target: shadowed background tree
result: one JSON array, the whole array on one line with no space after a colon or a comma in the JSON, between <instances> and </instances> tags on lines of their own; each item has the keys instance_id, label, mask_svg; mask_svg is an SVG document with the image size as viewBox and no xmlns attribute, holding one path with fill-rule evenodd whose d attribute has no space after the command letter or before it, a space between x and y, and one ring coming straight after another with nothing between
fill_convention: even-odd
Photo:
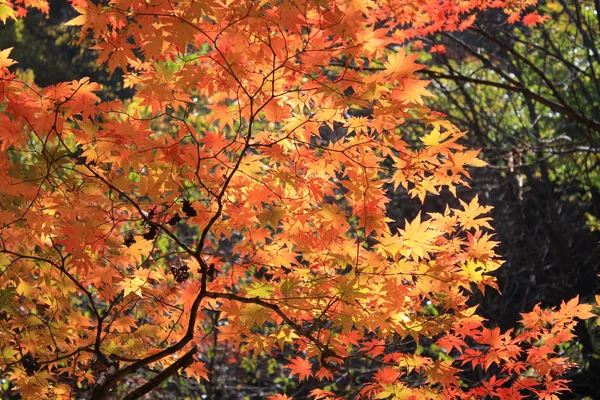
<instances>
[{"instance_id":1,"label":"shadowed background tree","mask_svg":"<svg viewBox=\"0 0 600 400\"><path fill-rule=\"evenodd\" d=\"M12 54L17 59L24 78L35 81L38 86L46 86L87 76L107 87L101 94L107 99L131 97L133 91L124 89L121 77L117 74L110 76L107 67L96 64L97 52L89 49L92 45L89 39L80 41L79 28L64 25L78 14L67 0L53 0L48 15L36 9L29 12L27 18L17 19L10 19L4 24L0 24L0 49L14 47Z\"/></svg>"},{"instance_id":2,"label":"shadowed background tree","mask_svg":"<svg viewBox=\"0 0 600 400\"><path fill-rule=\"evenodd\" d=\"M444 113L459 127L470 130L464 141L470 146L482 149L482 155L489 165L473 172L472 191L494 207L492 213L501 255L507 264L497 271L502 297L490 292L482 299L481 308L484 315L504 327L512 326L522 312L538 302L550 306L576 293L590 300L599 292L600 233L597 220L600 210L600 3L592 1L561 0L540 2L539 12L543 17L524 18L523 23L507 24L502 12L492 10L479 15L474 24L461 32L450 32L423 38L418 45L435 52L422 56L431 66L422 75L434 79L430 88L438 97L428 102L432 108ZM600 351L600 335L594 323L578 325L581 340L565 351L575 356L583 366L572 385L573 398L600 396L598 355Z\"/></svg>"}]
</instances>

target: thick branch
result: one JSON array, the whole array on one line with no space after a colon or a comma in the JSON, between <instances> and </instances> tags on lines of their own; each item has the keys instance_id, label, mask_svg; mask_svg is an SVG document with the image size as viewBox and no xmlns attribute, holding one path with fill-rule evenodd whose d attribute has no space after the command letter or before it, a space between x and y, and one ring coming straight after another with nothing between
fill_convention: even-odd
<instances>
[{"instance_id":1,"label":"thick branch","mask_svg":"<svg viewBox=\"0 0 600 400\"><path fill-rule=\"evenodd\" d=\"M437 79L446 79L461 82L469 82L482 85L500 88L509 91L521 93L539 103L544 105L557 112L569 117L574 120L595 131L600 132L600 122L587 118L573 110L572 108L566 107L556 102L546 98L524 87L507 84L459 75L451 75L439 73L429 70L421 70L420 72L430 77Z\"/></svg>"},{"instance_id":2,"label":"thick branch","mask_svg":"<svg viewBox=\"0 0 600 400\"><path fill-rule=\"evenodd\" d=\"M164 381L174 374L180 369L184 369L191 365L194 361L193 357L197 352L197 348L195 345L192 349L171 365L159 373L145 384L132 391L123 398L123 400L132 400L137 399L154 389Z\"/></svg>"},{"instance_id":3,"label":"thick branch","mask_svg":"<svg viewBox=\"0 0 600 400\"><path fill-rule=\"evenodd\" d=\"M480 29L474 28L469 28L473 31L481 35L492 42L495 43L503 49L512 54L518 59L520 60L530 68L545 82L548 87L552 92L560 104L567 108L567 104L559 91L555 87L553 82L535 65L529 60L513 48L507 45L496 37L489 34L485 31Z\"/></svg>"}]
</instances>

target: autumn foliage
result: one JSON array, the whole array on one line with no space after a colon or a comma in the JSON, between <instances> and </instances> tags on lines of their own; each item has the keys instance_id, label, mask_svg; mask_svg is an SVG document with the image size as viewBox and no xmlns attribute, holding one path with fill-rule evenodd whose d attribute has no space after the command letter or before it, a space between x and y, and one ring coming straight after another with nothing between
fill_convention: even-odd
<instances>
[{"instance_id":1,"label":"autumn foliage","mask_svg":"<svg viewBox=\"0 0 600 400\"><path fill-rule=\"evenodd\" d=\"M422 104L428 82L418 78L419 66L401 44L419 35L469 28L478 12L490 7L506 9L508 20L535 23L534 1L381 1L347 0L242 1L72 0L80 15L67 24L81 27L82 40L94 40L99 60L136 92L132 101L102 101L102 87L86 78L41 89L18 78L8 48L0 53L0 366L25 398L105 398L150 366L155 374L131 389L123 398L138 398L178 371L202 381L211 378L206 356L211 350L210 332L219 330L218 340L240 356L287 350L289 373L299 380L316 379L324 384L311 393L316 400L347 395L324 387L341 374L351 374L355 359L376 364L376 372L362 378L356 394L363 398L553 398L567 388L561 376L572 366L558 351L560 345L572 339L575 318L592 318L591 308L575 298L550 311L539 307L523 315L520 327L504 332L487 324L468 300L475 291L498 290L491 272L500 267L487 208L475 197L438 213L420 214L397 230L391 228L386 208L391 192L402 189L418 200L466 185L468 166L481 166L478 151L457 143L465 133ZM0 0L0 20L23 17L28 6L48 11L46 1ZM419 138L403 135L406 123L423 127ZM416 351L408 342L432 345L438 353ZM465 382L465 374L480 370L481 382Z\"/></svg>"}]
</instances>

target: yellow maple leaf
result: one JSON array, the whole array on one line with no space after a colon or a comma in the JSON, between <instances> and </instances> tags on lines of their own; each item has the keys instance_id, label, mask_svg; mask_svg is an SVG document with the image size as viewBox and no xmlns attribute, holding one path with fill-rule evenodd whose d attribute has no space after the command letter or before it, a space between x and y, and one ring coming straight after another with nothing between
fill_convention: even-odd
<instances>
[{"instance_id":1,"label":"yellow maple leaf","mask_svg":"<svg viewBox=\"0 0 600 400\"><path fill-rule=\"evenodd\" d=\"M4 0L0 0L0 20L5 24L7 19L16 19L17 15L16 13L10 5L9 3L8 3Z\"/></svg>"},{"instance_id":2,"label":"yellow maple leaf","mask_svg":"<svg viewBox=\"0 0 600 400\"><path fill-rule=\"evenodd\" d=\"M421 258L427 258L429 252L435 251L437 247L434 243L435 241L442 233L430 227L430 221L425 221L421 222L421 213L419 213L415 219L411 222L406 221L405 229L399 231L403 240L404 248L400 253L406 257L411 257L418 261Z\"/></svg>"},{"instance_id":3,"label":"yellow maple leaf","mask_svg":"<svg viewBox=\"0 0 600 400\"><path fill-rule=\"evenodd\" d=\"M299 336L295 333L293 329L289 327L284 327L278 331L276 335L276 341L280 348L283 350L284 347L286 343L293 344L293 340L299 338Z\"/></svg>"},{"instance_id":4,"label":"yellow maple leaf","mask_svg":"<svg viewBox=\"0 0 600 400\"><path fill-rule=\"evenodd\" d=\"M141 277L137 276L133 278L126 278L117 285L124 291L124 296L130 295L128 294L134 293L140 297L142 297L142 287L147 281Z\"/></svg>"},{"instance_id":5,"label":"yellow maple leaf","mask_svg":"<svg viewBox=\"0 0 600 400\"><path fill-rule=\"evenodd\" d=\"M384 64L385 69L392 73L395 76L399 78L408 77L412 76L414 72L424 68L424 66L414 63L418 56L418 54L414 54L406 55L405 49L400 49L398 52L389 54L387 61Z\"/></svg>"},{"instance_id":6,"label":"yellow maple leaf","mask_svg":"<svg viewBox=\"0 0 600 400\"><path fill-rule=\"evenodd\" d=\"M19 284L16 289L17 293L23 296L27 297L31 296L34 292L35 288L32 286L26 281L19 278L20 283Z\"/></svg>"},{"instance_id":7,"label":"yellow maple leaf","mask_svg":"<svg viewBox=\"0 0 600 400\"><path fill-rule=\"evenodd\" d=\"M478 202L478 195L476 195L469 204L461 200L459 200L465 211L456 210L455 212L458 218L459 223L466 229L477 229L481 226L492 230L492 228L488 222L493 219L490 217L479 217L480 215L488 213L493 208L490 206L480 206Z\"/></svg>"},{"instance_id":8,"label":"yellow maple leaf","mask_svg":"<svg viewBox=\"0 0 600 400\"><path fill-rule=\"evenodd\" d=\"M4 68L8 67L16 63L13 59L9 58L9 56L13 48L11 48L13 47L2 50L0 50L0 70ZM1 4L0 2L0 6L1 8Z\"/></svg>"},{"instance_id":9,"label":"yellow maple leaf","mask_svg":"<svg viewBox=\"0 0 600 400\"><path fill-rule=\"evenodd\" d=\"M247 296L249 297L270 298L274 290L273 286L265 283L259 282L254 282L247 290Z\"/></svg>"},{"instance_id":10,"label":"yellow maple leaf","mask_svg":"<svg viewBox=\"0 0 600 400\"><path fill-rule=\"evenodd\" d=\"M249 326L253 326L255 324L260 325L264 323L270 316L270 310L257 304L246 304L242 309L240 313L240 320Z\"/></svg>"},{"instance_id":11,"label":"yellow maple leaf","mask_svg":"<svg viewBox=\"0 0 600 400\"><path fill-rule=\"evenodd\" d=\"M124 248L123 252L136 262L139 264L146 258L148 257L154 245L153 241L143 240L138 240L128 248Z\"/></svg>"},{"instance_id":12,"label":"yellow maple leaf","mask_svg":"<svg viewBox=\"0 0 600 400\"><path fill-rule=\"evenodd\" d=\"M420 140L428 147L434 147L439 145L450 136L452 132L448 130L441 132L440 126L436 125L433 130L423 136Z\"/></svg>"}]
</instances>

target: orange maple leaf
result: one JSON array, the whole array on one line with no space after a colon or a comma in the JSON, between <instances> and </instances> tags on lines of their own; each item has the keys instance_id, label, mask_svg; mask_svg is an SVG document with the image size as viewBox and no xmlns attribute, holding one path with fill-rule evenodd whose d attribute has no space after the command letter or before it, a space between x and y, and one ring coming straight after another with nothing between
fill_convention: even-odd
<instances>
[{"instance_id":1,"label":"orange maple leaf","mask_svg":"<svg viewBox=\"0 0 600 400\"><path fill-rule=\"evenodd\" d=\"M290 363L287 368L291 369L291 375L298 375L300 381L307 379L313 375L312 366L309 360L303 358L297 355Z\"/></svg>"}]
</instances>

